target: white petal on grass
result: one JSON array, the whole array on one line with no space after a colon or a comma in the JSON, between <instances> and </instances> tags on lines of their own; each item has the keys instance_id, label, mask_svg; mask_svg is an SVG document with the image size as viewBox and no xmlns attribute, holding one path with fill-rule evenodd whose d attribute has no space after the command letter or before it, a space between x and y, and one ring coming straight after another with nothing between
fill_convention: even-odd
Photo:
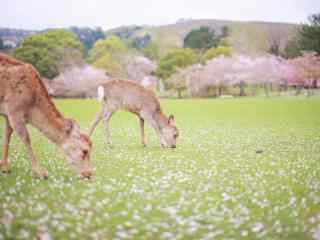
<instances>
[{"instance_id":1,"label":"white petal on grass","mask_svg":"<svg viewBox=\"0 0 320 240\"><path fill-rule=\"evenodd\" d=\"M257 233L263 230L264 226L261 222L256 222L258 223L253 224L251 230L253 231L251 232Z\"/></svg>"}]
</instances>

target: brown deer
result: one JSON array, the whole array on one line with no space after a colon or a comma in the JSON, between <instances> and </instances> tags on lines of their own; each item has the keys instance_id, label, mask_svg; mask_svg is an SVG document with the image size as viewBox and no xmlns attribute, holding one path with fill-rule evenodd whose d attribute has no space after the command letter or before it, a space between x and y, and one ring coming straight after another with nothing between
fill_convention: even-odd
<instances>
[{"instance_id":1,"label":"brown deer","mask_svg":"<svg viewBox=\"0 0 320 240\"><path fill-rule=\"evenodd\" d=\"M51 100L46 89L43 84L38 73L31 65L21 62L1 53L0 55L0 115L5 118L5 127L3 151L3 157L0 163L3 172L9 173L9 167L8 154L10 139L13 131L17 134L20 139L26 146L29 157L31 159L32 169L36 177L41 178L47 178L46 172L39 167L35 156L33 152L29 135L26 125L31 124L41 132L49 139L58 146L62 148L67 158L76 171L83 177L91 177L90 161L91 143L89 137L79 132L80 128L74 120L64 118L60 112L56 108L54 104Z\"/></svg>"},{"instance_id":2,"label":"brown deer","mask_svg":"<svg viewBox=\"0 0 320 240\"><path fill-rule=\"evenodd\" d=\"M102 109L100 113L99 112L89 132L89 136L91 136L99 122L104 119L107 136L107 142L111 145L111 136L109 126L109 121L112 115L117 111L121 109L128 111L138 116L140 123L140 132L142 145L146 146L144 130L144 124L145 120L154 128L159 137L163 147L168 147L175 148L178 135L178 129L176 128L173 114L168 119L162 112L159 101L155 94L151 91L132 81L122 80L112 80L107 82L98 88L98 97L101 102L102 100Z\"/></svg>"}]
</instances>

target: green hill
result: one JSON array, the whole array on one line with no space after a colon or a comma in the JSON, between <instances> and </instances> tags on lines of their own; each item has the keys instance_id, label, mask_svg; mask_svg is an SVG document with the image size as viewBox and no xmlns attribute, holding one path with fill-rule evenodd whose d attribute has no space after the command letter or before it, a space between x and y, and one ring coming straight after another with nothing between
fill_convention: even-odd
<instances>
[{"instance_id":1,"label":"green hill","mask_svg":"<svg viewBox=\"0 0 320 240\"><path fill-rule=\"evenodd\" d=\"M113 29L106 32L106 34L116 34L124 38L133 39L137 37L142 37L149 34L154 42L159 46L161 54L165 54L170 49L183 46L183 38L192 30L204 26L206 26L213 30L218 34L220 33L223 26L228 26L231 31L228 41L237 53L252 54L257 54L267 52L270 48L272 44L279 44L280 49L284 49L289 39L294 35L298 28L298 25L287 23L255 22L228 21L222 20L209 20L211 19L195 20L191 19L189 20L180 20L174 24L158 26L126 26Z\"/></svg>"}]
</instances>

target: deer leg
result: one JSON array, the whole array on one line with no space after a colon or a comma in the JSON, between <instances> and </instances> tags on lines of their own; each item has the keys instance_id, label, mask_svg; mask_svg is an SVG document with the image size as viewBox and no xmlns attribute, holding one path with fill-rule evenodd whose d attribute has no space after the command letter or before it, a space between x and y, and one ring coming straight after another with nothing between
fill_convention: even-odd
<instances>
[{"instance_id":1,"label":"deer leg","mask_svg":"<svg viewBox=\"0 0 320 240\"><path fill-rule=\"evenodd\" d=\"M107 113L107 111L104 116L104 123L106 131L107 137L107 142L110 146L111 144L112 146L111 133L109 125L109 121L113 113L111 112Z\"/></svg>"},{"instance_id":2,"label":"deer leg","mask_svg":"<svg viewBox=\"0 0 320 240\"><path fill-rule=\"evenodd\" d=\"M13 131L12 127L10 125L9 121L7 117L5 117L5 131L3 147L3 157L1 162L0 163L1 169L3 173L10 173L8 156L9 146L10 141Z\"/></svg>"},{"instance_id":3,"label":"deer leg","mask_svg":"<svg viewBox=\"0 0 320 240\"><path fill-rule=\"evenodd\" d=\"M46 179L47 177L47 175L45 171L41 169L38 165L38 163L32 149L31 142L28 131L27 130L25 122L22 120L21 119L23 118L10 118L10 122L12 127L17 134L21 141L26 145L27 151L28 154L31 161L32 167L32 169L36 177L42 179Z\"/></svg>"},{"instance_id":4,"label":"deer leg","mask_svg":"<svg viewBox=\"0 0 320 240\"><path fill-rule=\"evenodd\" d=\"M144 119L139 116L140 124L140 131L141 139L141 143L145 148L146 144L145 138L144 125Z\"/></svg>"},{"instance_id":5,"label":"deer leg","mask_svg":"<svg viewBox=\"0 0 320 240\"><path fill-rule=\"evenodd\" d=\"M90 138L93 133L95 129L99 123L104 117L105 113L105 108L103 107L101 111L97 114L96 118L88 134L89 136Z\"/></svg>"}]
</instances>

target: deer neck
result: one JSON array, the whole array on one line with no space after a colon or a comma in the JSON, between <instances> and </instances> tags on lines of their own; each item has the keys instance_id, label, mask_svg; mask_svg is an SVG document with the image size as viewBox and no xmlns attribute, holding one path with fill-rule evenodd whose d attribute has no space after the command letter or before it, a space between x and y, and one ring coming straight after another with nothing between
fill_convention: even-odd
<instances>
[{"instance_id":1,"label":"deer neck","mask_svg":"<svg viewBox=\"0 0 320 240\"><path fill-rule=\"evenodd\" d=\"M162 130L162 129L168 125L168 119L161 111L157 111L154 116L154 117L159 129L160 129L161 132Z\"/></svg>"},{"instance_id":2,"label":"deer neck","mask_svg":"<svg viewBox=\"0 0 320 240\"><path fill-rule=\"evenodd\" d=\"M61 146L67 137L67 133L65 129L66 119L62 116L53 103L49 98L43 97L42 96L41 101L37 101L36 107L34 106L29 117L30 123L35 127L49 139L57 145Z\"/></svg>"}]
</instances>

